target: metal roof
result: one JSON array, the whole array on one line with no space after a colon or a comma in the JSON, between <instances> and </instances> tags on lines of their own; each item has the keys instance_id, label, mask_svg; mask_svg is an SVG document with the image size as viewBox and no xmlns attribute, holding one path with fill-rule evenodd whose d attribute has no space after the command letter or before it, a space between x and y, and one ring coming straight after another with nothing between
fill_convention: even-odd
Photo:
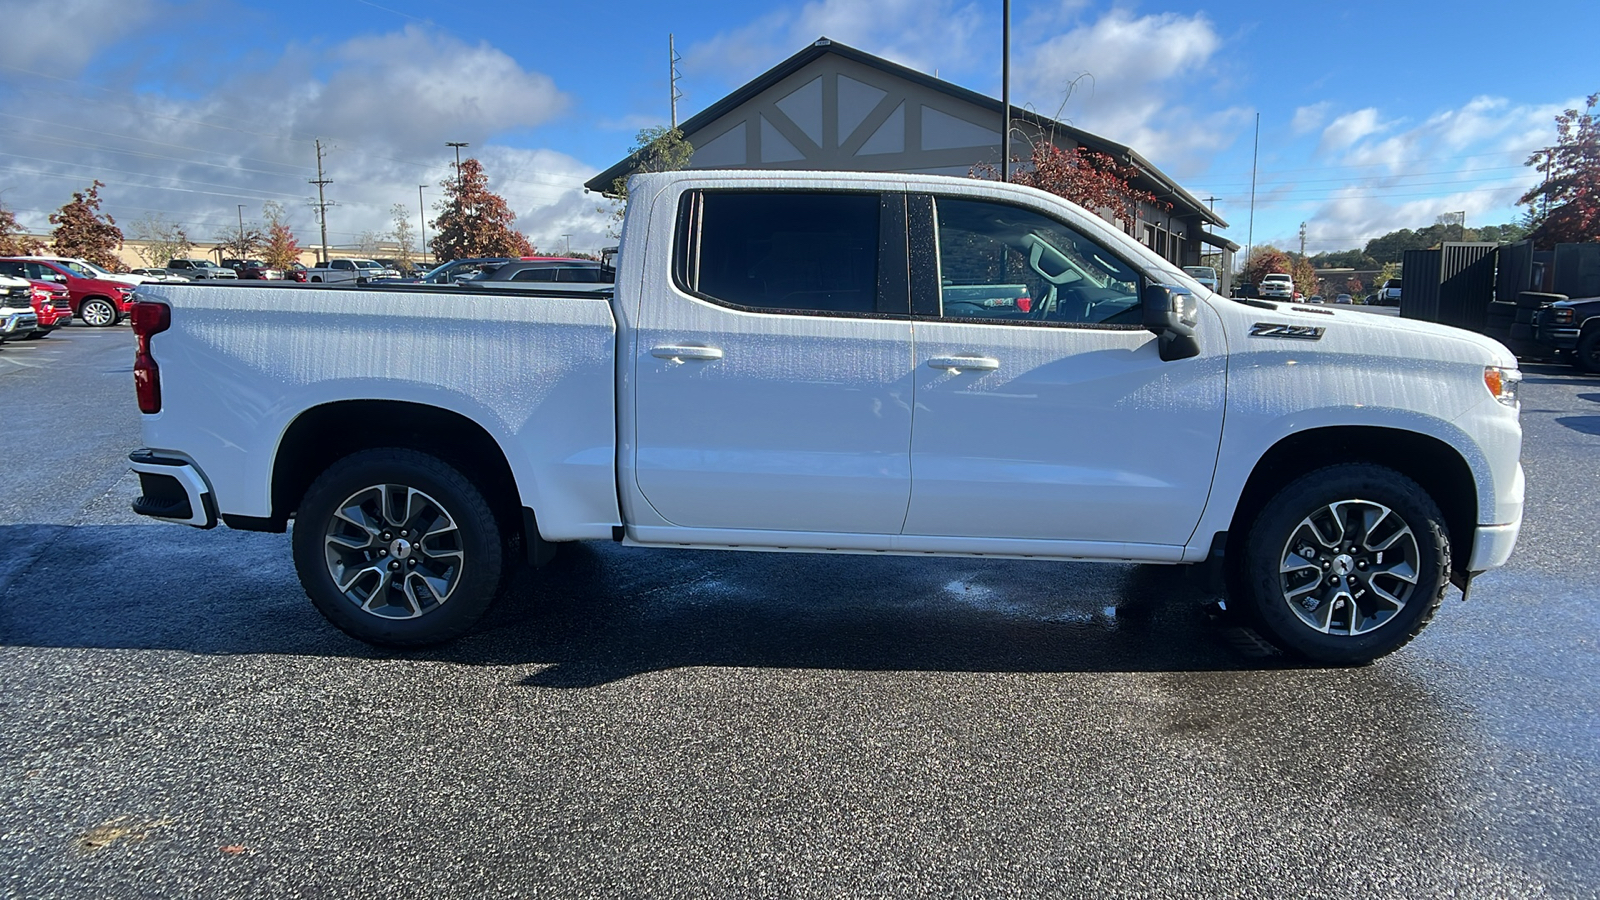
<instances>
[{"instance_id":1,"label":"metal roof","mask_svg":"<svg viewBox=\"0 0 1600 900\"><path fill-rule=\"evenodd\" d=\"M686 137L703 129L744 103L823 56L831 53L1000 114L1003 108L1000 100L934 77L832 40L824 36L680 124L679 128ZM1186 214L1198 215L1202 221L1226 228L1227 222L1131 148L1027 109L1012 106L1011 119L1033 123L1042 130L1064 134L1076 143L1135 167L1156 188L1152 191L1159 199L1169 200ZM618 178L632 173L637 155L630 155L586 182L584 187L604 194Z\"/></svg>"}]
</instances>

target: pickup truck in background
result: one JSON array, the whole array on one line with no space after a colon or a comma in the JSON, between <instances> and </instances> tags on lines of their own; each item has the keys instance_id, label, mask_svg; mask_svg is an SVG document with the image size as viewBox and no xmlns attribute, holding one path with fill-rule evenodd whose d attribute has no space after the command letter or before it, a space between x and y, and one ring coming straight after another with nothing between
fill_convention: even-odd
<instances>
[{"instance_id":1,"label":"pickup truck in background","mask_svg":"<svg viewBox=\"0 0 1600 900\"><path fill-rule=\"evenodd\" d=\"M1294 300L1295 290L1291 275L1276 273L1263 276L1262 280L1259 286L1259 296L1263 299L1271 299Z\"/></svg>"},{"instance_id":2,"label":"pickup truck in background","mask_svg":"<svg viewBox=\"0 0 1600 900\"><path fill-rule=\"evenodd\" d=\"M1537 310L1533 326L1535 340L1580 370L1589 373L1600 373L1600 297L1557 300Z\"/></svg>"},{"instance_id":3,"label":"pickup truck in background","mask_svg":"<svg viewBox=\"0 0 1600 900\"><path fill-rule=\"evenodd\" d=\"M336 626L366 642L410 648L460 636L484 614L515 561L543 562L561 542L611 540L642 547L1020 558L1203 566L1227 588L1227 606L1286 652L1334 664L1361 664L1406 644L1432 617L1447 587L1506 562L1519 532L1523 500L1516 359L1484 336L1420 321L1217 296L1104 220L1055 196L1017 185L936 176L822 172L687 171L636 176L631 182L613 292L493 291L423 284L386 288L148 285L135 307L135 382L145 445L130 456L143 488L136 512L187 525L283 532L293 519L292 556L310 601Z\"/></svg>"},{"instance_id":4,"label":"pickup truck in background","mask_svg":"<svg viewBox=\"0 0 1600 900\"><path fill-rule=\"evenodd\" d=\"M238 275L233 269L220 266L207 259L172 259L166 262L164 272L194 281L238 280Z\"/></svg>"},{"instance_id":5,"label":"pickup truck in background","mask_svg":"<svg viewBox=\"0 0 1600 900\"><path fill-rule=\"evenodd\" d=\"M306 269L303 273L305 282L335 284L343 283L366 284L378 280L400 279L400 272L385 267L373 260L341 258L337 258L328 261L327 265Z\"/></svg>"}]
</instances>

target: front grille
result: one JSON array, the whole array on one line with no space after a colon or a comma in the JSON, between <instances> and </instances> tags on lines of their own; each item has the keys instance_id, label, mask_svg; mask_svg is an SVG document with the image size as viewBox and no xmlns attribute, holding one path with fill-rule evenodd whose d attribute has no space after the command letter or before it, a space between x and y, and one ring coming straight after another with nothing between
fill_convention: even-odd
<instances>
[{"instance_id":1,"label":"front grille","mask_svg":"<svg viewBox=\"0 0 1600 900\"><path fill-rule=\"evenodd\" d=\"M63 311L70 312L71 308L70 297L61 297L52 301L51 306L58 312Z\"/></svg>"}]
</instances>

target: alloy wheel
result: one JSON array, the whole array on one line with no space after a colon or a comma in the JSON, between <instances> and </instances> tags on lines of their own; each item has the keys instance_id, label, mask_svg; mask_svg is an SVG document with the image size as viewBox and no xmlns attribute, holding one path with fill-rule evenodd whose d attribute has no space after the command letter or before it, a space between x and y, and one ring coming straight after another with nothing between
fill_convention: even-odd
<instances>
[{"instance_id":1,"label":"alloy wheel","mask_svg":"<svg viewBox=\"0 0 1600 900\"><path fill-rule=\"evenodd\" d=\"M1393 619L1409 603L1419 581L1419 551L1416 536L1404 520L1390 508L1372 500L1352 499L1330 503L1306 516L1291 533L1284 546L1279 567L1279 581L1284 603L1305 625L1323 634L1356 636L1373 631Z\"/></svg>"},{"instance_id":2,"label":"alloy wheel","mask_svg":"<svg viewBox=\"0 0 1600 900\"><path fill-rule=\"evenodd\" d=\"M361 611L387 619L414 619L428 614L446 603L460 583L466 561L459 527L450 512L431 495L402 484L374 484L354 492L335 508L324 532L325 564L337 590Z\"/></svg>"}]
</instances>

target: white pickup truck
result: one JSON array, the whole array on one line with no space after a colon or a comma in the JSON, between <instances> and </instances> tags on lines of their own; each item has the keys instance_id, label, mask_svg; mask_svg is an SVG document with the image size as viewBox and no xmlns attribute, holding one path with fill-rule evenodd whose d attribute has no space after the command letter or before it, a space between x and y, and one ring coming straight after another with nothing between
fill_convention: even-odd
<instances>
[{"instance_id":1,"label":"white pickup truck","mask_svg":"<svg viewBox=\"0 0 1600 900\"><path fill-rule=\"evenodd\" d=\"M343 283L366 284L375 280L398 279L402 276L397 270L388 268L373 260L344 258L336 258L328 261L324 266L307 269L301 273L306 283L323 283L336 284Z\"/></svg>"},{"instance_id":2,"label":"white pickup truck","mask_svg":"<svg viewBox=\"0 0 1600 900\"><path fill-rule=\"evenodd\" d=\"M1332 663L1362 663L1404 645L1430 620L1447 586L1505 563L1517 538L1523 503L1516 359L1502 346L1476 334L1417 321L1217 296L1098 217L1047 193L1012 185L932 176L749 171L653 173L632 180L613 296L415 286L387 289L145 285L134 310L135 376L146 447L130 455L143 486L137 512L194 526L283 531L293 519L292 554L308 596L334 624L362 640L399 647L431 644L463 634L487 609L514 560L543 561L559 542L605 540L650 547L994 557L1210 565L1259 632L1289 652Z\"/></svg>"}]
</instances>

